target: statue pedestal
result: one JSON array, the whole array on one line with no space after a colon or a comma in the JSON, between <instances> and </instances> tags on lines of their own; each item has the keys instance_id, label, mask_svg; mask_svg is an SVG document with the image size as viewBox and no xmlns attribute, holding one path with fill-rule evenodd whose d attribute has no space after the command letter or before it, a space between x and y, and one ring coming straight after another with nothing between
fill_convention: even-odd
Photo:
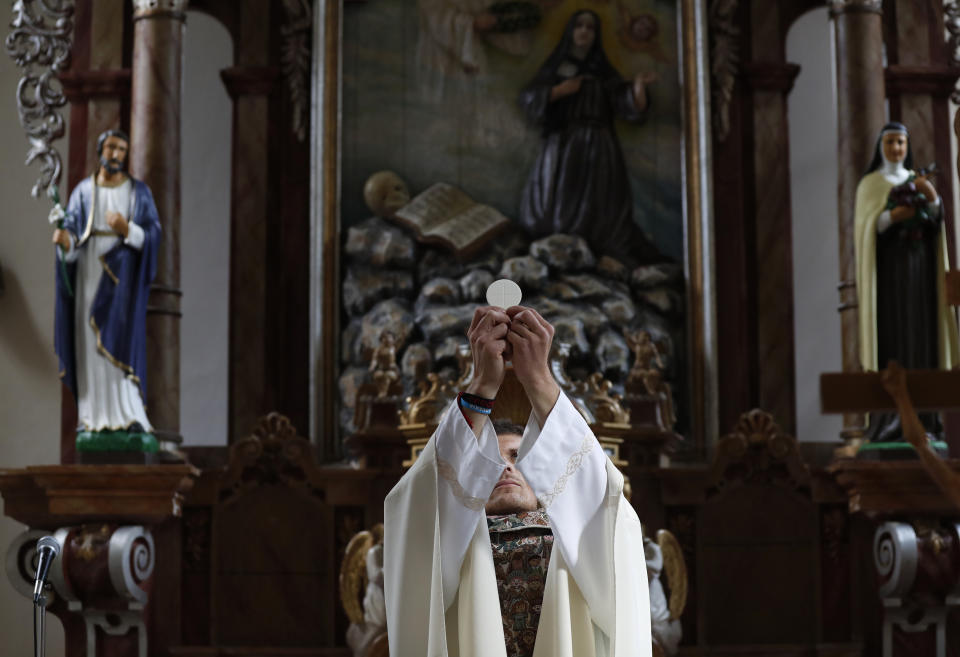
<instances>
[{"instance_id":1,"label":"statue pedestal","mask_svg":"<svg viewBox=\"0 0 960 657\"><path fill-rule=\"evenodd\" d=\"M960 512L919 461L871 461L840 459L830 466L829 471L847 494L850 512L864 514L876 522L871 546L878 596L882 603L882 635L885 655L946 654L947 637L956 636L960 629L956 626L960 602ZM954 472L960 473L960 460L950 460L945 463ZM861 545L861 553L867 546Z\"/></svg>"},{"instance_id":2,"label":"statue pedestal","mask_svg":"<svg viewBox=\"0 0 960 657\"><path fill-rule=\"evenodd\" d=\"M835 461L828 470L848 495L850 513L863 513L874 518L887 518L906 515L917 516L938 516L960 518L960 509L956 508L933 480L919 461L870 461L843 459ZM954 459L947 462L951 469L960 475L960 460Z\"/></svg>"},{"instance_id":3,"label":"statue pedestal","mask_svg":"<svg viewBox=\"0 0 960 657\"><path fill-rule=\"evenodd\" d=\"M179 523L166 522L180 516L183 497L200 471L189 465L151 466L119 465L105 466L63 465L0 470L0 493L4 500L4 513L30 527L13 541L7 551L7 573L13 586L27 598L32 599L35 545L40 536L52 533L62 550L51 566L48 581L52 588L47 608L62 621L65 632L68 657L148 657L148 644L155 653L154 642L148 641L148 627L180 601L176 578L163 575L179 566L179 548L175 554L165 554L170 536L179 534ZM161 573L154 577L159 552L163 552ZM173 642L177 637L160 637Z\"/></svg>"},{"instance_id":4,"label":"statue pedestal","mask_svg":"<svg viewBox=\"0 0 960 657\"><path fill-rule=\"evenodd\" d=\"M355 417L356 432L347 438L344 444L350 456L360 467L371 468L399 469L408 452L408 448L403 434L397 429L400 398L397 394L378 398L372 386L366 385L360 388L357 397Z\"/></svg>"}]
</instances>

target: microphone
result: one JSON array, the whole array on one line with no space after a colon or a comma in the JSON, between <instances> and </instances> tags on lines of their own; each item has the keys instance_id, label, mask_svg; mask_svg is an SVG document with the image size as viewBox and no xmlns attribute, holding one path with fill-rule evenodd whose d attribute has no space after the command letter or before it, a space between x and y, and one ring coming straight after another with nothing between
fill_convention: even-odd
<instances>
[{"instance_id":1,"label":"microphone","mask_svg":"<svg viewBox=\"0 0 960 657\"><path fill-rule=\"evenodd\" d=\"M38 540L36 547L36 551L39 557L34 585L34 603L39 603L43 593L50 566L54 559L60 555L61 548L56 539L52 536L44 536Z\"/></svg>"}]
</instances>

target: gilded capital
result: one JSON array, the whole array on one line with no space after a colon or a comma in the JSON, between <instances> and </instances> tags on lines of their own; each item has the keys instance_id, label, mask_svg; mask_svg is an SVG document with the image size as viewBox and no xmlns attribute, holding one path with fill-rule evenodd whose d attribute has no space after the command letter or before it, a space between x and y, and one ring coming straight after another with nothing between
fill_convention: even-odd
<instances>
[{"instance_id":1,"label":"gilded capital","mask_svg":"<svg viewBox=\"0 0 960 657\"><path fill-rule=\"evenodd\" d=\"M134 18L139 18L157 14L183 14L187 8L188 0L132 0L134 8Z\"/></svg>"},{"instance_id":2,"label":"gilded capital","mask_svg":"<svg viewBox=\"0 0 960 657\"><path fill-rule=\"evenodd\" d=\"M872 13L882 15L882 0L830 0L829 4L831 18L846 13Z\"/></svg>"}]
</instances>

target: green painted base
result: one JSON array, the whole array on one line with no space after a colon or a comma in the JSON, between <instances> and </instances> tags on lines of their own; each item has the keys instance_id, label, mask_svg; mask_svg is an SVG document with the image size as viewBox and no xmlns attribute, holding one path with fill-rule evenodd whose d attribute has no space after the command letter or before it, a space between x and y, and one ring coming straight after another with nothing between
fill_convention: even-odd
<instances>
[{"instance_id":1,"label":"green painted base","mask_svg":"<svg viewBox=\"0 0 960 657\"><path fill-rule=\"evenodd\" d=\"M86 431L78 432L76 439L76 451L81 452L131 452L156 453L159 448L158 442L152 433L130 432L123 430L113 431L92 432Z\"/></svg>"},{"instance_id":2,"label":"green painted base","mask_svg":"<svg viewBox=\"0 0 960 657\"><path fill-rule=\"evenodd\" d=\"M869 460L887 460L914 459L918 458L916 451L910 443L903 441L889 442L868 442L861 445L857 452L857 458ZM929 440L930 447L940 455L946 457L949 452L948 446L944 441L936 440Z\"/></svg>"}]
</instances>

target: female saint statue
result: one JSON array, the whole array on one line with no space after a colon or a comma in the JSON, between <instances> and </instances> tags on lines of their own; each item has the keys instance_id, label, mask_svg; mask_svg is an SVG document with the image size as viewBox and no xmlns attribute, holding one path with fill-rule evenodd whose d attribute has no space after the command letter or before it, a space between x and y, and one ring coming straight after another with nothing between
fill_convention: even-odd
<instances>
[{"instance_id":1,"label":"female saint statue","mask_svg":"<svg viewBox=\"0 0 960 657\"><path fill-rule=\"evenodd\" d=\"M615 117L637 122L641 120L648 104L646 85L657 80L654 72L639 73L632 81L625 81L608 60L602 46L600 18L594 11L582 10L571 16L560 42L521 94L519 101L529 120L542 129L543 147L533 166L523 192L519 222L534 238L556 233L581 234L597 252L610 253L629 263L646 263L662 261L663 257L633 221L633 203L624 157L613 126Z\"/></svg>"},{"instance_id":2,"label":"female saint statue","mask_svg":"<svg viewBox=\"0 0 960 657\"><path fill-rule=\"evenodd\" d=\"M950 368L958 362L958 326L946 303L944 275L948 260L941 200L926 174L913 171L913 156L906 127L899 123L888 123L881 132L872 162L857 187L855 211L855 244L861 365L865 371L876 371L887 366L888 361L895 360L908 369ZM894 413L874 413L871 418L868 436L871 442L902 441L902 433L898 416ZM936 436L942 429L937 413L923 413L920 417L929 434Z\"/></svg>"}]
</instances>

